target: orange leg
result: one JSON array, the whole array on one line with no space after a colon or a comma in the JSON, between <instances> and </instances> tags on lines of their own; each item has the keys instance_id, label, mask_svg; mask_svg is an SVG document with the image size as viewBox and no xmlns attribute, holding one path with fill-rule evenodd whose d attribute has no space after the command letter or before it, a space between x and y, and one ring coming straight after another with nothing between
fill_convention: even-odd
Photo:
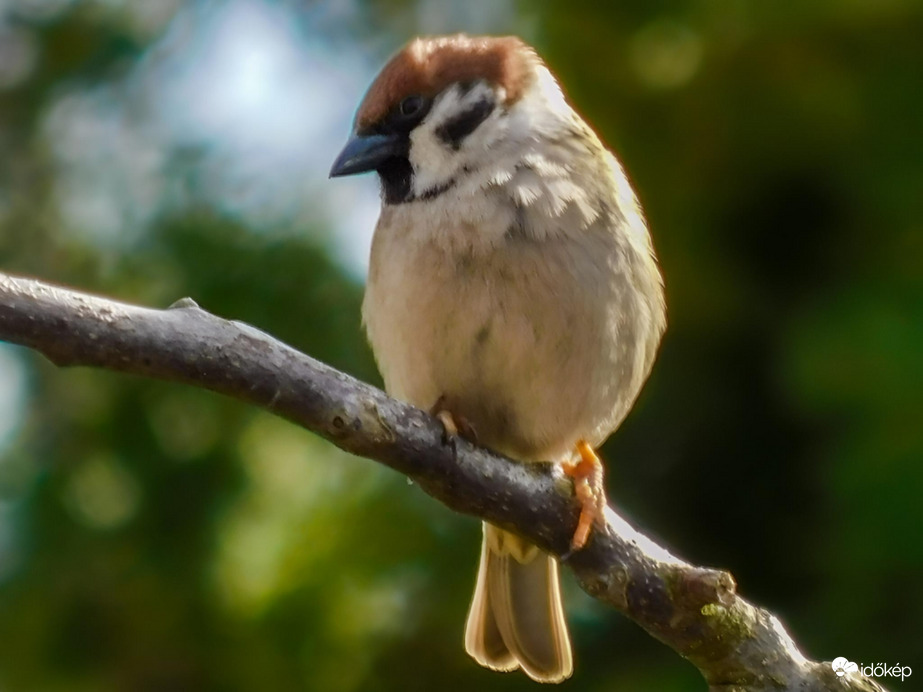
<instances>
[{"instance_id":1,"label":"orange leg","mask_svg":"<svg viewBox=\"0 0 923 692\"><path fill-rule=\"evenodd\" d=\"M605 526L605 515L606 501L603 483L603 467L601 461L586 441L582 440L576 445L580 459L574 462L562 462L562 468L565 474L573 479L576 497L581 506L577 527L571 540L571 550L575 551L584 548L594 524L601 528Z\"/></svg>"}]
</instances>

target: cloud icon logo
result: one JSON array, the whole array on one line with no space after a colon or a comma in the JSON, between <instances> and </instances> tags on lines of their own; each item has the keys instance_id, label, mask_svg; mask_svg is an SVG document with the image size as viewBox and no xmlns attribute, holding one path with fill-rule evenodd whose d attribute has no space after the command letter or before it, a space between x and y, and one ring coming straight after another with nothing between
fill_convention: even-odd
<instances>
[{"instance_id":1,"label":"cloud icon logo","mask_svg":"<svg viewBox=\"0 0 923 692\"><path fill-rule=\"evenodd\" d=\"M832 668L838 677L842 677L847 673L858 672L858 665L854 662L848 660L844 657L836 657L831 664Z\"/></svg>"}]
</instances>

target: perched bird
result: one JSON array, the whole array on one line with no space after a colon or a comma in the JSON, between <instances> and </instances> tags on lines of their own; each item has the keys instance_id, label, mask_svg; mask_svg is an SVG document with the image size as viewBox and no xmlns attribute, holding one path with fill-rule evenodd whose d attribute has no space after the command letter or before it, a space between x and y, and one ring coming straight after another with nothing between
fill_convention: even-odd
<instances>
[{"instance_id":1,"label":"perched bird","mask_svg":"<svg viewBox=\"0 0 923 692\"><path fill-rule=\"evenodd\" d=\"M381 180L382 206L373 241L362 318L389 394L437 414L450 434L460 431L487 447L524 462L557 461L573 478L582 509L572 548L581 548L604 505L600 462L593 452L626 417L651 369L666 322L662 280L642 212L621 166L566 101L558 84L533 49L517 38L453 36L413 39L384 66L360 104L352 136L332 167L331 177L376 170ZM480 566L465 635L466 651L484 666L503 672L521 667L534 680L557 683L573 673L572 653L561 601L557 560L515 535L485 523Z\"/></svg>"}]
</instances>

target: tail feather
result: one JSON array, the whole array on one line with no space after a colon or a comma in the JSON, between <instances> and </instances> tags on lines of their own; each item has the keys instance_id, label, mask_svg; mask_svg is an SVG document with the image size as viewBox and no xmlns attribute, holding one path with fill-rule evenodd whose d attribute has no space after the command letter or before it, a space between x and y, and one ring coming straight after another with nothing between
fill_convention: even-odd
<instances>
[{"instance_id":1,"label":"tail feather","mask_svg":"<svg viewBox=\"0 0 923 692\"><path fill-rule=\"evenodd\" d=\"M573 667L571 649L562 605L556 560L515 536L485 523L481 560L475 592L466 627L466 649L480 664L493 669L506 671L521 667L533 679L543 682L560 682L571 675Z\"/></svg>"},{"instance_id":2,"label":"tail feather","mask_svg":"<svg viewBox=\"0 0 923 692\"><path fill-rule=\"evenodd\" d=\"M518 668L519 664L504 642L492 610L488 586L488 564L490 560L486 538L482 545L482 551L475 591L466 625L465 644L467 652L482 666L499 671L511 671Z\"/></svg>"}]
</instances>

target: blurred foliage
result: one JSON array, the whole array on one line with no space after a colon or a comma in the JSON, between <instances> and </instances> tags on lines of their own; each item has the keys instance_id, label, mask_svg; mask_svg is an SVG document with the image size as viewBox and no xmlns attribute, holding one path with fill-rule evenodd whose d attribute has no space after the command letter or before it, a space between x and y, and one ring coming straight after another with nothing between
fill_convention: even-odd
<instances>
[{"instance_id":1,"label":"blurred foliage","mask_svg":"<svg viewBox=\"0 0 923 692\"><path fill-rule=\"evenodd\" d=\"M343 50L370 50L373 64L413 33L466 29L521 33L539 47L579 109L620 154L645 204L667 280L671 326L654 374L635 413L607 445L610 496L636 523L690 560L733 569L744 593L778 613L811 656L909 664L923 674L918 637L923 611L923 251L922 4L913 0L805 0L799 3L715 0L467 4L490 25L468 26L436 1L281 4L296 22L318 7L340 7ZM386 469L342 454L295 426L206 392L97 371L59 370L23 349L1 348L0 369L10 393L0 440L0 690L331 690L528 689L525 677L484 672L464 656L461 633L474 573L480 532L476 521L455 516ZM261 226L222 205L199 178L205 150L127 138L128 160L163 159L152 192L136 191L97 144L80 148L81 129L63 127L70 96L89 96L131 115L150 106L131 82L180 14L215 10L221 3L0 1L0 261L4 269L156 306L189 294L210 311L252 324L339 368L378 383L358 322L362 286L330 253L330 216ZM578 668L571 689L704 690L694 668L567 582ZM81 183L127 207L114 235L95 236L78 223ZM74 160L98 155L100 179L73 175ZM103 139L127 137L104 119Z\"/></svg>"}]
</instances>

